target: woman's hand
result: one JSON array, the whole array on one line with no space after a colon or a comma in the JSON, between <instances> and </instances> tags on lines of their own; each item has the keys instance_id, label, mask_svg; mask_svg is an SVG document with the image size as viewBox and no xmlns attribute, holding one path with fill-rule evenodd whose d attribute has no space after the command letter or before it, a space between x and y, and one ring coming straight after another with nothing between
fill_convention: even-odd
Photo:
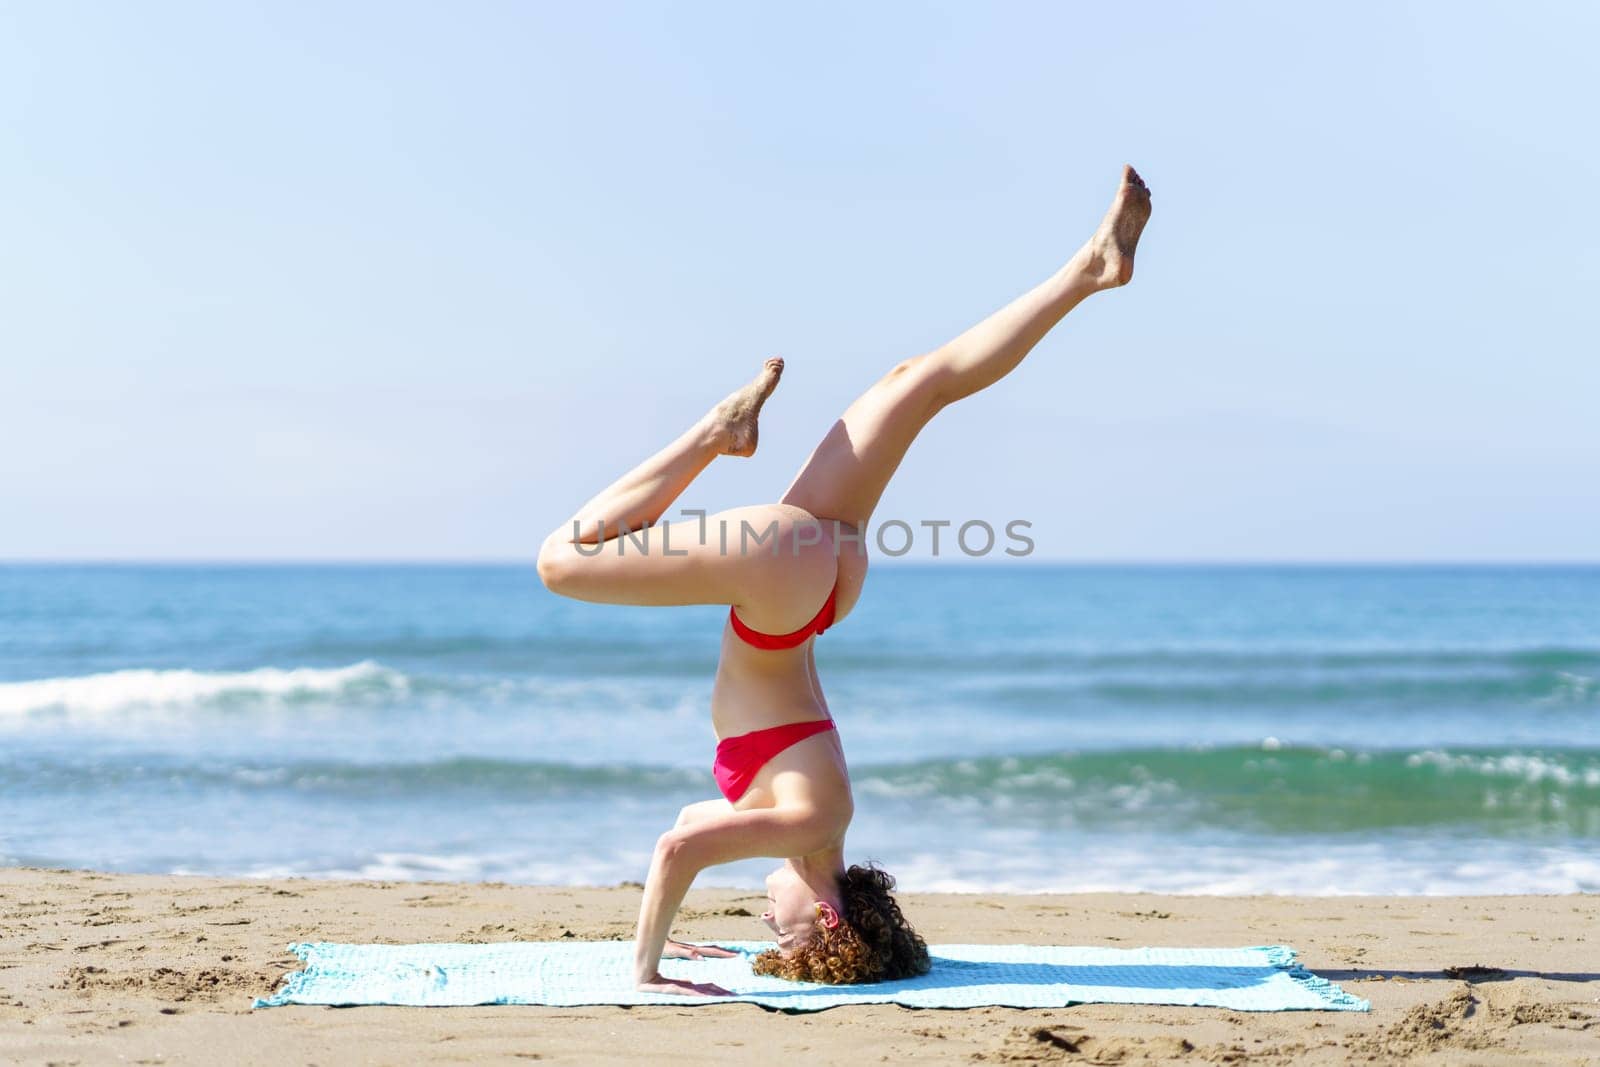
<instances>
[{"instance_id":1,"label":"woman's hand","mask_svg":"<svg viewBox=\"0 0 1600 1067\"><path fill-rule=\"evenodd\" d=\"M691 944L667 939L660 958L693 960L737 957L739 953L717 946Z\"/></svg>"},{"instance_id":2,"label":"woman's hand","mask_svg":"<svg viewBox=\"0 0 1600 1067\"><path fill-rule=\"evenodd\" d=\"M711 983L695 983L684 980L664 978L658 973L637 983L638 991L683 996L733 996L728 990Z\"/></svg>"}]
</instances>

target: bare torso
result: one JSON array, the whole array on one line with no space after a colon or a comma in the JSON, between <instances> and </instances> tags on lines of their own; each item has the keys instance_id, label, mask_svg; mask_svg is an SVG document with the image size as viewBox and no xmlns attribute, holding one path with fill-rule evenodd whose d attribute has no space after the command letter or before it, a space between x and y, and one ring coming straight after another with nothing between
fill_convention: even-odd
<instances>
[{"instance_id":1,"label":"bare torso","mask_svg":"<svg viewBox=\"0 0 1600 1067\"><path fill-rule=\"evenodd\" d=\"M831 718L831 713L818 676L814 649L816 637L788 650L763 650L745 644L726 621L711 702L712 724L718 740L780 725ZM849 780L839 732L835 729L809 738L781 752L764 766L749 790L732 806L737 810L777 806L781 803L802 803L816 811L832 813L841 835L851 812ZM859 599L867 567L867 557L847 543L837 552L835 625L847 616ZM809 551L834 552L831 522L825 522L822 542ZM814 600L819 608L832 587L818 586Z\"/></svg>"}]
</instances>

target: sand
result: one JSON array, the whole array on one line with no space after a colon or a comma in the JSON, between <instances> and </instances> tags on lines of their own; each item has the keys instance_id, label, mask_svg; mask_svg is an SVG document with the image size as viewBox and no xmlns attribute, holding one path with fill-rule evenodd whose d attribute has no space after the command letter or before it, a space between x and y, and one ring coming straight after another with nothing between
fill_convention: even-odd
<instances>
[{"instance_id":1,"label":"sand","mask_svg":"<svg viewBox=\"0 0 1600 1067\"><path fill-rule=\"evenodd\" d=\"M1600 896L1378 898L1206 897L1101 894L1059 896L905 895L905 907L931 942L1040 942L1118 946L1291 944L1313 970L1372 1002L1372 1013L1309 1012L1254 1014L1199 1008L1084 1006L1053 1010L916 1011L884 1005L791 1016L748 1005L642 1008L249 1008L297 963L283 948L289 941L479 941L630 938L638 889L200 878L25 869L0 869L0 1061L24 1063L385 1063L506 1062L628 1063L672 1058L687 1063L1206 1063L1261 1064L1370 1062L1600 1064ZM759 894L706 889L690 894L676 933L698 939L761 937Z\"/></svg>"}]
</instances>

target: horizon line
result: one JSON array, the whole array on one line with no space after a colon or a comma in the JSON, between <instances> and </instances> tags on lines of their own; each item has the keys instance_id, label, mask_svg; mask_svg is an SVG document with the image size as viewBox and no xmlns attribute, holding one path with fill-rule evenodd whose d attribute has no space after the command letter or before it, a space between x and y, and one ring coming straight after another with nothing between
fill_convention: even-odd
<instances>
[{"instance_id":1,"label":"horizon line","mask_svg":"<svg viewBox=\"0 0 1600 1067\"><path fill-rule=\"evenodd\" d=\"M874 567L950 565L979 568L1056 566L1067 567L1145 567L1152 568L1213 567L1259 568L1264 567L1314 568L1351 567L1461 567L1465 568L1520 567L1600 567L1600 559L1548 559L1463 557L1459 559L1373 558L1327 558L1299 557L1279 559L1224 558L1070 557L985 559L973 557L898 557L874 556L869 560ZM277 567L310 566L434 567L445 566L480 567L535 566L536 553L523 557L427 557L423 556L369 557L320 556L300 557L243 556L192 557L0 557L0 567L53 566L171 566L178 567L241 566Z\"/></svg>"}]
</instances>

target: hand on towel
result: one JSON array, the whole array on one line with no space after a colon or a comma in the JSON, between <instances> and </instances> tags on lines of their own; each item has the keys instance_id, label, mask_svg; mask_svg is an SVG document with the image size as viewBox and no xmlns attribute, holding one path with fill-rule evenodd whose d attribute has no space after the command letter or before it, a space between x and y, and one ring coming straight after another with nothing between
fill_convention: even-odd
<instances>
[{"instance_id":1,"label":"hand on towel","mask_svg":"<svg viewBox=\"0 0 1600 1067\"><path fill-rule=\"evenodd\" d=\"M733 996L730 992L712 983L695 983L684 980L668 979L656 974L649 979L641 982L636 986L639 991L683 996L688 995L713 996Z\"/></svg>"},{"instance_id":2,"label":"hand on towel","mask_svg":"<svg viewBox=\"0 0 1600 1067\"><path fill-rule=\"evenodd\" d=\"M738 953L718 946L689 944L669 939L666 942L661 955L667 959L686 959L691 960L736 957Z\"/></svg>"}]
</instances>

